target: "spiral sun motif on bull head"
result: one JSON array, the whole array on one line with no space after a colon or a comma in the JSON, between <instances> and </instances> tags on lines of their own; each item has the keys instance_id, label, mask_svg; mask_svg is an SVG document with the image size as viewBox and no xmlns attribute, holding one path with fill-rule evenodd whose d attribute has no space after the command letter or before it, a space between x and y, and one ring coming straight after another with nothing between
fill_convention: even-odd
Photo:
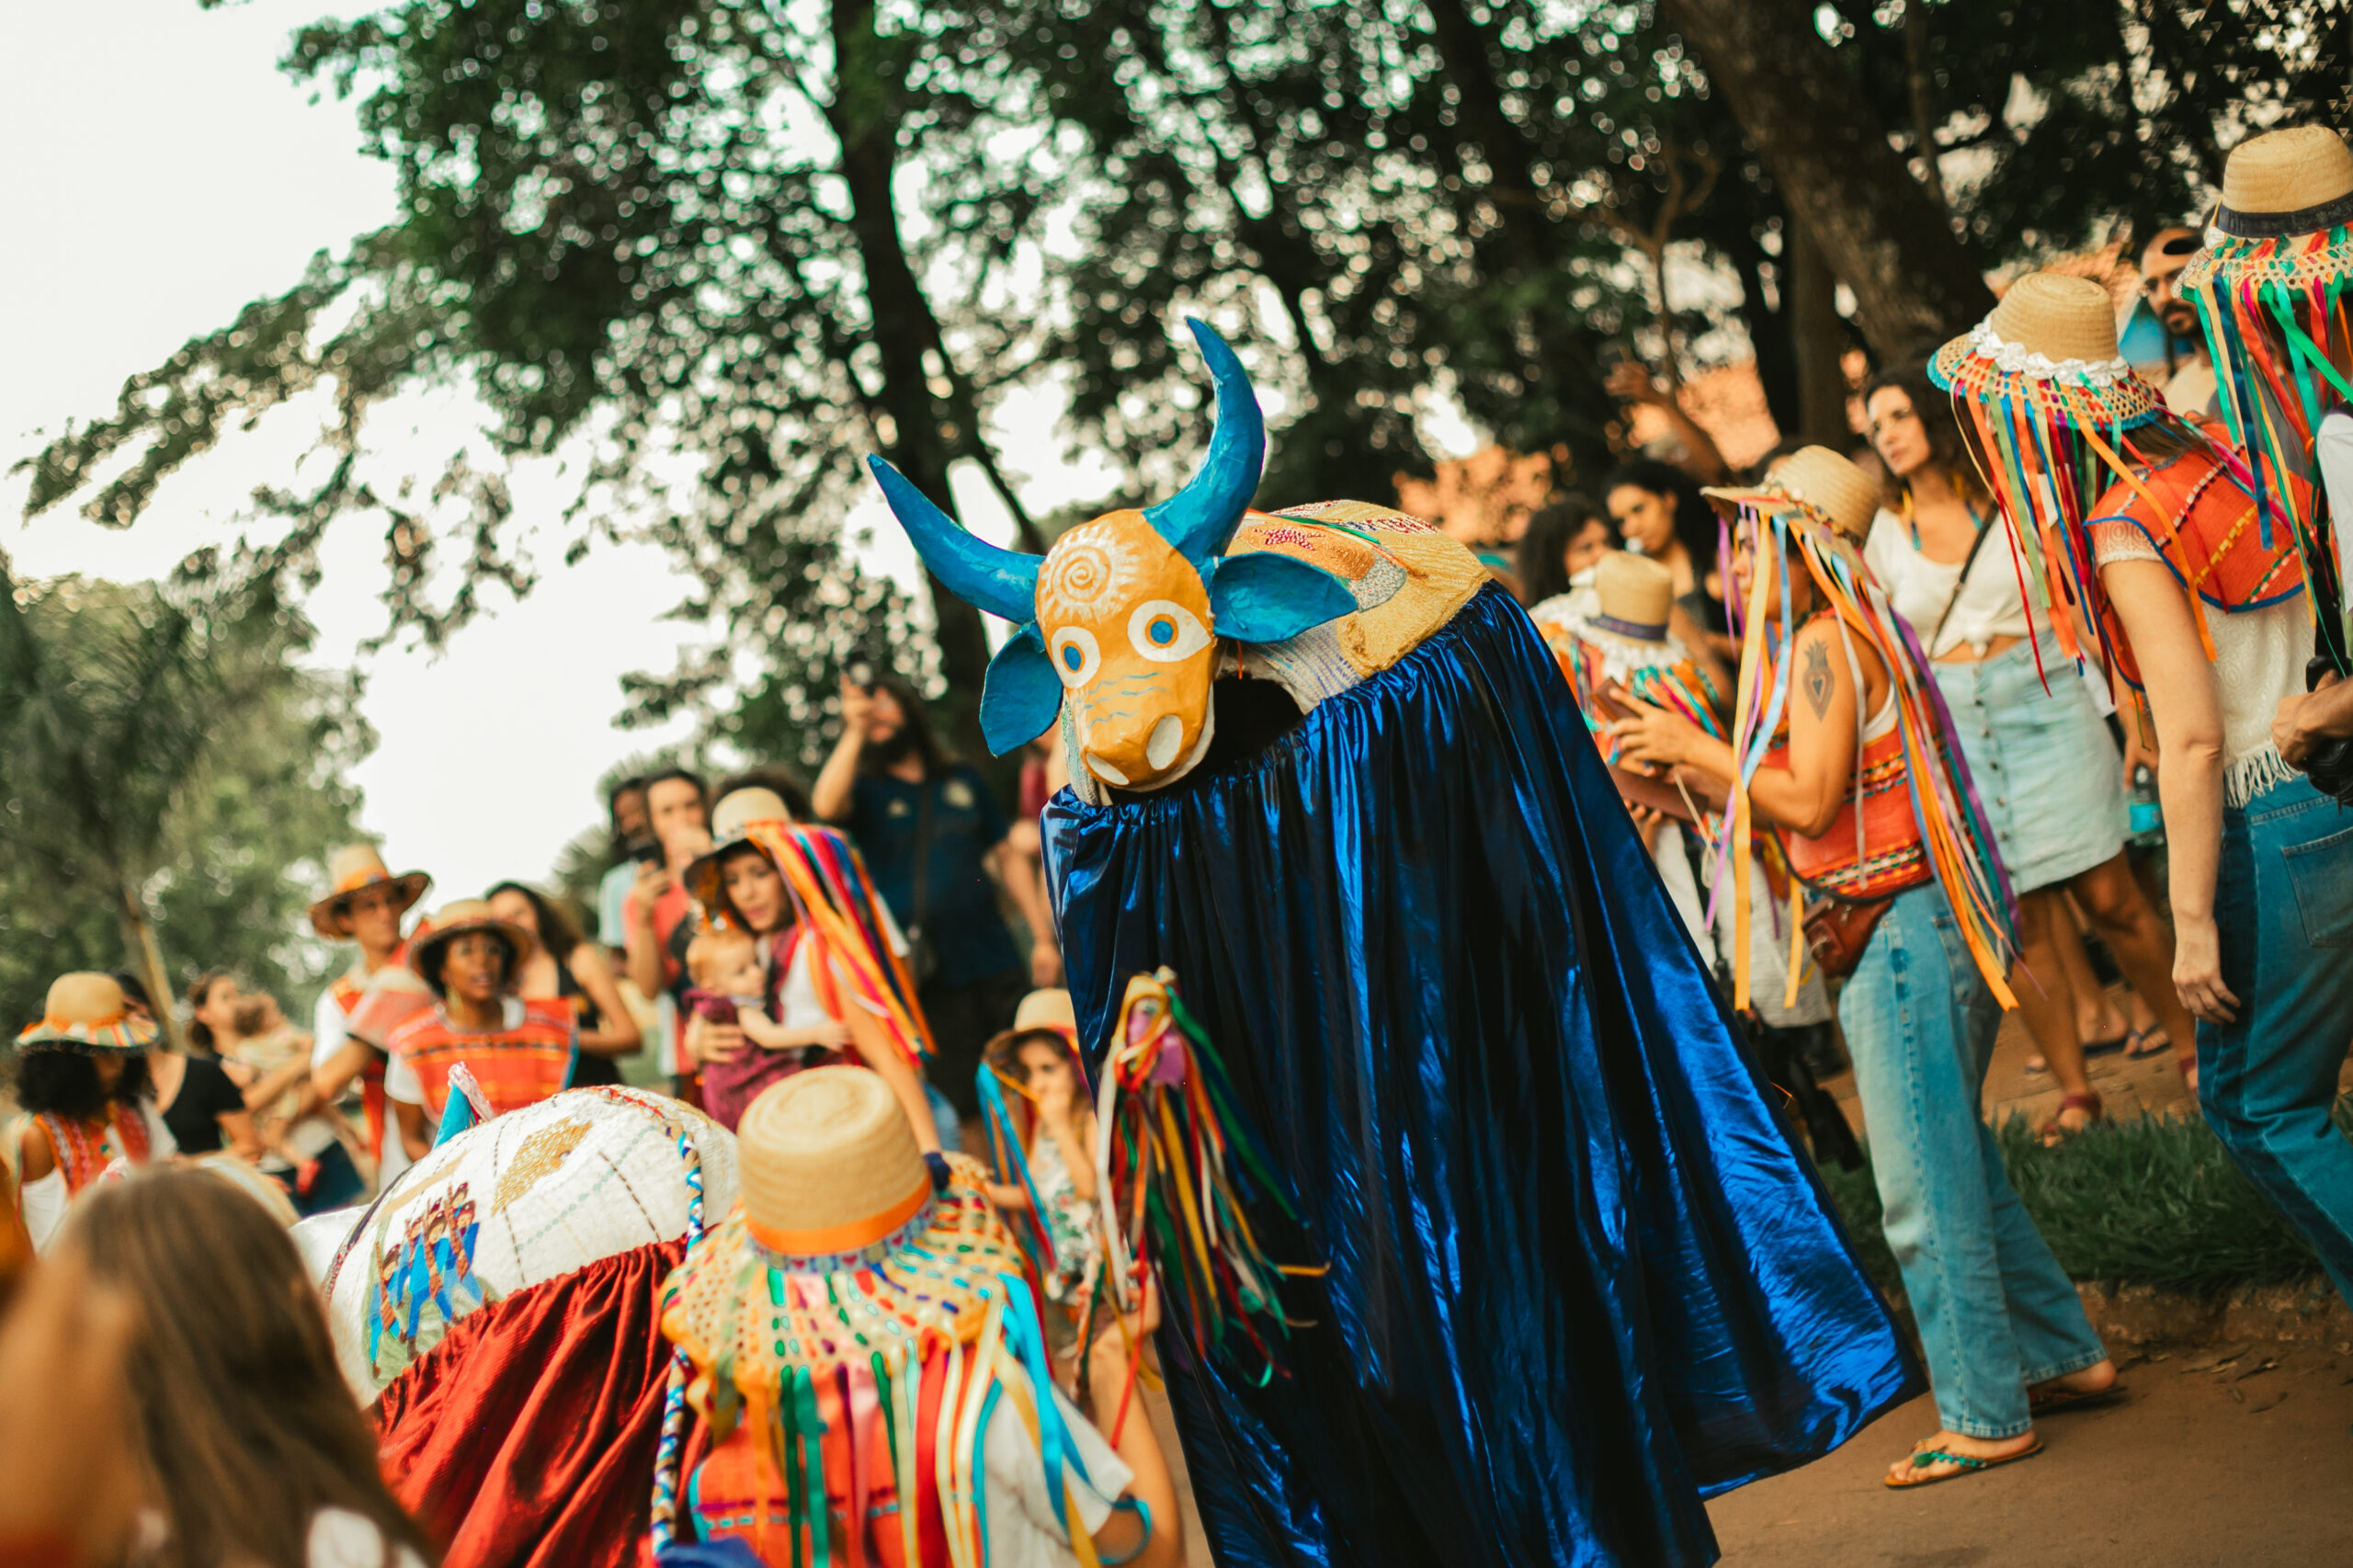
<instances>
[{"instance_id":1,"label":"spiral sun motif on bull head","mask_svg":"<svg viewBox=\"0 0 2353 1568\"><path fill-rule=\"evenodd\" d=\"M1055 542L1040 567L1036 603L1040 615L1059 619L1096 619L1118 602L1120 596L1133 583L1138 562L1136 551L1120 538L1117 530L1099 519L1071 530Z\"/></svg>"}]
</instances>

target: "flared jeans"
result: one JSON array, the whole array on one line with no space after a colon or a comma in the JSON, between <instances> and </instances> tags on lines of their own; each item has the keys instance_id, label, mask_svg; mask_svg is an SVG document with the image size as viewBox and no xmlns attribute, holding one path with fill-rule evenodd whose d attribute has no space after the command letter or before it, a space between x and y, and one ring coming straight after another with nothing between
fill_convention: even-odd
<instances>
[{"instance_id":1,"label":"flared jeans","mask_svg":"<svg viewBox=\"0 0 2353 1568\"><path fill-rule=\"evenodd\" d=\"M1980 1115L1980 1099L2000 1017L1941 890L1930 884L1896 895L1842 994L1838 1009L1851 1054L1887 1239L1902 1273L1945 1429L1982 1439L2009 1438L2031 1428L2027 1387L2097 1363L2107 1356L2071 1285L2007 1181L1995 1138Z\"/></svg>"}]
</instances>

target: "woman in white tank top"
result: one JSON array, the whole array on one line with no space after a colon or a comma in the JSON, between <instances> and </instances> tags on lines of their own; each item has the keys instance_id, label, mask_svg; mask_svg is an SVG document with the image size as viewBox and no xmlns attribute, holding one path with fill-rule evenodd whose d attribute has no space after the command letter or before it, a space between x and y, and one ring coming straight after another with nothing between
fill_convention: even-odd
<instances>
[{"instance_id":1,"label":"woman in white tank top","mask_svg":"<svg viewBox=\"0 0 2353 1568\"><path fill-rule=\"evenodd\" d=\"M2092 694L2048 626L2036 627L2020 591L2022 569L1963 449L1946 399L1915 371L1882 373L1865 392L1871 441L1895 480L1897 507L1879 513L1865 552L1868 562L1927 653L2016 895L2021 965L2031 976L2014 984L2025 1022L2062 1090L2061 1108L2046 1131L2060 1137L2100 1118L2103 1105L2086 1074L2078 998L2062 945L2081 946L2061 892L2071 891L2175 1048L2185 1048L2194 1027L2171 982L2173 937L2131 871L2124 852L2123 768Z\"/></svg>"}]
</instances>

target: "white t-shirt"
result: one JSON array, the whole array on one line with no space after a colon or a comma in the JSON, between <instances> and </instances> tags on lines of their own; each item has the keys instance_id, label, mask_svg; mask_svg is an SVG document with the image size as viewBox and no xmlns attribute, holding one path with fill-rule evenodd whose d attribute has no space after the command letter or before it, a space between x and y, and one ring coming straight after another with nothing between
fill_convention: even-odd
<instances>
[{"instance_id":1,"label":"white t-shirt","mask_svg":"<svg viewBox=\"0 0 2353 1568\"><path fill-rule=\"evenodd\" d=\"M989 1568L1070 1568L1077 1560L1048 1493L1043 1460L1009 1401L1001 1401L990 1420L983 1439ZM1102 1528L1134 1478L1131 1471L1088 1420L1056 1388L1052 1394L1088 1479L1083 1483L1066 1462L1064 1482L1090 1536ZM1131 1408L1128 1420L1146 1419L1140 1403ZM1168 1528L1170 1521L1154 1519L1154 1530Z\"/></svg>"}]
</instances>

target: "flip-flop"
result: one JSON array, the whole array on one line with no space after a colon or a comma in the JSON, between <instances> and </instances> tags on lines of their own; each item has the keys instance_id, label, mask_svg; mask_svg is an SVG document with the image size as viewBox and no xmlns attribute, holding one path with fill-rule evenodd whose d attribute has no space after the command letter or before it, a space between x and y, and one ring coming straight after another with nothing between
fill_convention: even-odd
<instances>
[{"instance_id":1,"label":"flip-flop","mask_svg":"<svg viewBox=\"0 0 2353 1568\"><path fill-rule=\"evenodd\" d=\"M2163 1054L2172 1049L2172 1041L2162 1028L2132 1029L2125 1054L2128 1060L2138 1060Z\"/></svg>"},{"instance_id":2,"label":"flip-flop","mask_svg":"<svg viewBox=\"0 0 2353 1568\"><path fill-rule=\"evenodd\" d=\"M1938 1449L1917 1449L1910 1457L1910 1467L1904 1476L1888 1475L1882 1483L1891 1489L1913 1489L1962 1477L2030 1458L2043 1450L2044 1446L2039 1436L2030 1446L2013 1454L1990 1459L1954 1454ZM1959 1467L1944 1474L1915 1476L1914 1472L1930 1469L1941 1462Z\"/></svg>"},{"instance_id":3,"label":"flip-flop","mask_svg":"<svg viewBox=\"0 0 2353 1568\"><path fill-rule=\"evenodd\" d=\"M2121 1401L2127 1392L2125 1385L2120 1381L2104 1389L2095 1392L2071 1390L2063 1387L2029 1388L2029 1413L2038 1418L2058 1411L2101 1405Z\"/></svg>"}]
</instances>

